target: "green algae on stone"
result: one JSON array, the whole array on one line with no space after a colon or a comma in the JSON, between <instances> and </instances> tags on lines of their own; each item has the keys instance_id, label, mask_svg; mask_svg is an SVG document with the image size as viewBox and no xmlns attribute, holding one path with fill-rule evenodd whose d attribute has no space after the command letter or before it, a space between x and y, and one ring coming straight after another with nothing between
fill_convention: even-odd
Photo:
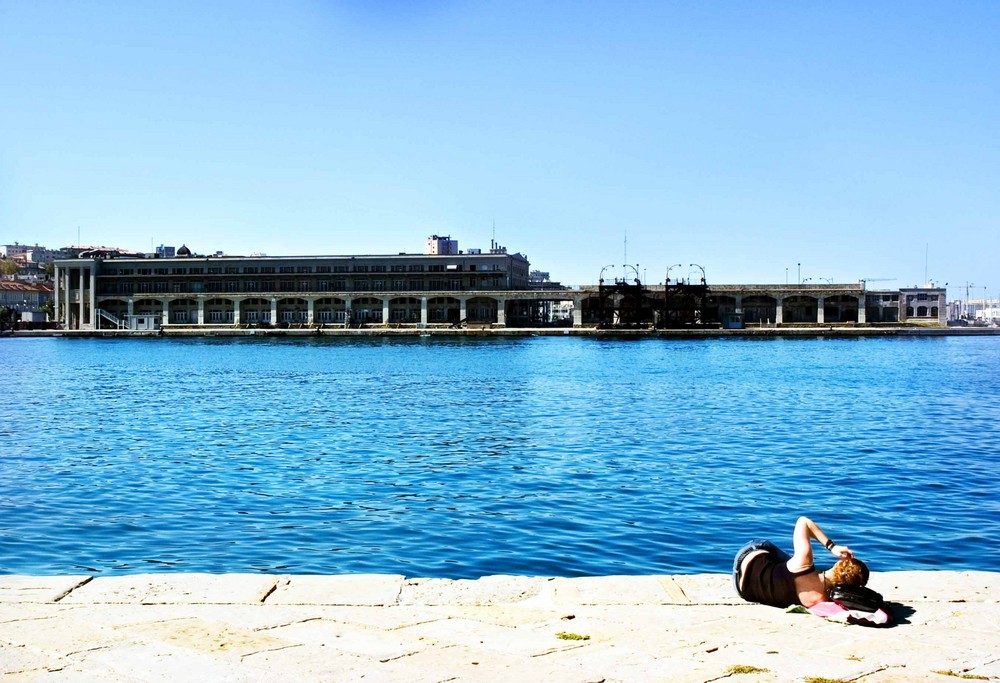
<instances>
[{"instance_id":1,"label":"green algae on stone","mask_svg":"<svg viewBox=\"0 0 1000 683\"><path fill-rule=\"evenodd\" d=\"M750 665L741 665L737 664L729 667L726 671L726 675L741 674L768 673L768 669L758 667Z\"/></svg>"},{"instance_id":2,"label":"green algae on stone","mask_svg":"<svg viewBox=\"0 0 1000 683\"><path fill-rule=\"evenodd\" d=\"M933 673L965 679L976 680L989 680L989 676L978 675L952 671L953 670L935 670Z\"/></svg>"}]
</instances>

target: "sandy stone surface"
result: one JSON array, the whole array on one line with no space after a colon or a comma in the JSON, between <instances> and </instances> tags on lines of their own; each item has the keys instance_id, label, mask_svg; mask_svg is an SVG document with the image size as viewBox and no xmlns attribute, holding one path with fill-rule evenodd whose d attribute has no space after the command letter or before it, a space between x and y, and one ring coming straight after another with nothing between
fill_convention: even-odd
<instances>
[{"instance_id":1,"label":"sandy stone surface","mask_svg":"<svg viewBox=\"0 0 1000 683\"><path fill-rule=\"evenodd\" d=\"M0 681L383 681L428 682L549 681L575 683L650 681L863 681L869 683L924 681L1000 680L1000 572L894 572L874 574L870 585L890 599L898 623L885 630L846 625L744 602L732 594L728 575L574 577L487 576L477 580L418 579L394 575L301 576L164 574L111 577L68 576L64 577L0 576Z\"/></svg>"}]
</instances>

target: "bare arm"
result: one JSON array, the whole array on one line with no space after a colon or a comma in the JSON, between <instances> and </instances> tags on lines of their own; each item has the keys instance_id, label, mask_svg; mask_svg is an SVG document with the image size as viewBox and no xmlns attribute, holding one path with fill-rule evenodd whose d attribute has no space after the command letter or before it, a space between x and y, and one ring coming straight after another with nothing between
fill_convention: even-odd
<instances>
[{"instance_id":1,"label":"bare arm","mask_svg":"<svg viewBox=\"0 0 1000 683\"><path fill-rule=\"evenodd\" d=\"M839 558L853 556L852 552L848 547L834 544L824 531L815 522L804 516L800 516L797 520L793 534L793 541L794 555L788 563L789 570L793 572L801 571L806 569L814 564L811 540L815 539L825 547L835 556Z\"/></svg>"}]
</instances>

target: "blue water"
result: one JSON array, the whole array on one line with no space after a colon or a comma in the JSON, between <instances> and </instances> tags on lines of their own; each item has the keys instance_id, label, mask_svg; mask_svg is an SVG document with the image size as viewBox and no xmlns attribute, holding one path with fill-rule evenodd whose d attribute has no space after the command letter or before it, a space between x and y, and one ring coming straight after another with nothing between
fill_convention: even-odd
<instances>
[{"instance_id":1,"label":"blue water","mask_svg":"<svg viewBox=\"0 0 1000 683\"><path fill-rule=\"evenodd\" d=\"M736 549L749 537L769 537L787 548L796 515L808 514L877 569L999 569L1000 337L891 339L745 339L612 341L541 337L512 339L0 339L4 398L0 406L0 573L278 572L293 573L383 572L458 578L500 573L547 575L727 572Z\"/></svg>"}]
</instances>

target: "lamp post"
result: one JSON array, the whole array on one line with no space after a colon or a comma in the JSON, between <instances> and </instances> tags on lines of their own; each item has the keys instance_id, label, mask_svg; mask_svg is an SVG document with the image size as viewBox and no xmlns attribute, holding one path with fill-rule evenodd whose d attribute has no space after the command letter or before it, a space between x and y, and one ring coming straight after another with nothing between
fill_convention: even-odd
<instances>
[{"instance_id":1,"label":"lamp post","mask_svg":"<svg viewBox=\"0 0 1000 683\"><path fill-rule=\"evenodd\" d=\"M615 266L612 264L608 264L610 265L603 266L600 272L599 279L599 285L603 285L604 280L603 275L605 270L609 268L613 268Z\"/></svg>"},{"instance_id":2,"label":"lamp post","mask_svg":"<svg viewBox=\"0 0 1000 683\"><path fill-rule=\"evenodd\" d=\"M702 284L706 284L706 278L705 271L703 267L697 264L692 263L688 266L691 267L696 267L700 270L702 275L701 282Z\"/></svg>"},{"instance_id":3,"label":"lamp post","mask_svg":"<svg viewBox=\"0 0 1000 683\"><path fill-rule=\"evenodd\" d=\"M666 285L669 285L670 280L669 275L670 271L674 268L683 266L679 263L671 265L667 268L666 275Z\"/></svg>"},{"instance_id":4,"label":"lamp post","mask_svg":"<svg viewBox=\"0 0 1000 683\"><path fill-rule=\"evenodd\" d=\"M797 264L798 271L797 269L798 283L798 284L802 284L801 273L801 264L799 261Z\"/></svg>"},{"instance_id":5,"label":"lamp post","mask_svg":"<svg viewBox=\"0 0 1000 683\"><path fill-rule=\"evenodd\" d=\"M627 269L631 268L634 271L637 284L642 284L639 278L638 263L634 266L630 264L623 264L623 279L627 278Z\"/></svg>"},{"instance_id":6,"label":"lamp post","mask_svg":"<svg viewBox=\"0 0 1000 683\"><path fill-rule=\"evenodd\" d=\"M788 284L788 275L789 269L787 266L785 269L785 281L786 287Z\"/></svg>"}]
</instances>

